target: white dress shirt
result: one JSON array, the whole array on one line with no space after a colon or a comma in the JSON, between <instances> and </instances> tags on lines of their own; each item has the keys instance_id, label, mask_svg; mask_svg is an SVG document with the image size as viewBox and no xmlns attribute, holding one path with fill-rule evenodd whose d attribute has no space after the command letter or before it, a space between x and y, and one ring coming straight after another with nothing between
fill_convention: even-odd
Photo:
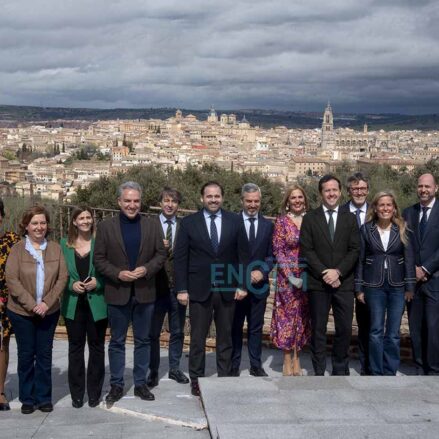
<instances>
[{"instance_id":1,"label":"white dress shirt","mask_svg":"<svg viewBox=\"0 0 439 439\"><path fill-rule=\"evenodd\" d=\"M333 210L332 216L334 223L334 231L335 233L337 223L338 213L339 206L336 206ZM329 209L324 205L323 204L323 209L325 214L326 220L329 226L329 222L330 216L328 212Z\"/></svg>"},{"instance_id":2,"label":"white dress shirt","mask_svg":"<svg viewBox=\"0 0 439 439\"><path fill-rule=\"evenodd\" d=\"M252 217L248 215L247 215L243 210L242 215L244 222L244 224L248 240L249 238L250 240L250 224L251 226L250 218L254 218L255 219L254 223L255 229L255 238L257 237L258 227L258 215L256 215Z\"/></svg>"},{"instance_id":3,"label":"white dress shirt","mask_svg":"<svg viewBox=\"0 0 439 439\"><path fill-rule=\"evenodd\" d=\"M165 222L169 219L164 216L162 212L159 216L159 217L164 235L166 239L166 235L168 226L169 225ZM171 218L168 220L172 221L171 227L172 233L172 242L173 246L175 242L176 228L177 220L175 216Z\"/></svg>"},{"instance_id":4,"label":"white dress shirt","mask_svg":"<svg viewBox=\"0 0 439 439\"><path fill-rule=\"evenodd\" d=\"M349 206L350 212L356 215L357 209L360 209L360 222L362 226L365 222L367 210L367 203L365 203L359 208L356 207L351 201L349 204Z\"/></svg>"}]
</instances>

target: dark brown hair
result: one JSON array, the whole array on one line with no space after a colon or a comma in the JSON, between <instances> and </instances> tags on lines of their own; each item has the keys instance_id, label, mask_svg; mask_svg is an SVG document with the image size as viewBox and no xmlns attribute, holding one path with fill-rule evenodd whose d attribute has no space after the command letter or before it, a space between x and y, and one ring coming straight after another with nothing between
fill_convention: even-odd
<instances>
[{"instance_id":1,"label":"dark brown hair","mask_svg":"<svg viewBox=\"0 0 439 439\"><path fill-rule=\"evenodd\" d=\"M19 225L19 233L24 237L27 233L26 227L28 226L32 219L36 215L45 215L46 220L48 227L47 226L46 238L51 230L49 226L50 224L50 217L49 213L45 207L40 205L34 205L26 210L23 214L21 221Z\"/></svg>"},{"instance_id":2,"label":"dark brown hair","mask_svg":"<svg viewBox=\"0 0 439 439\"><path fill-rule=\"evenodd\" d=\"M71 217L69 224L67 243L68 247L74 247L74 243L78 237L78 232L77 228L74 224L74 222L81 213L85 212L89 212L93 220L91 231L92 236L95 230L95 221L93 215L92 209L88 206L84 205L81 205L74 208L72 212Z\"/></svg>"}]
</instances>

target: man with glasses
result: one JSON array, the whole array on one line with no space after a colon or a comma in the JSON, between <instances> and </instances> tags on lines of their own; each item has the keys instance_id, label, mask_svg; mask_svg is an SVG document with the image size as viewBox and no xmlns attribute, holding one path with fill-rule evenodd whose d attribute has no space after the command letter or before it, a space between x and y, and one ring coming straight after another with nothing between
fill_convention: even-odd
<instances>
[{"instance_id":1,"label":"man with glasses","mask_svg":"<svg viewBox=\"0 0 439 439\"><path fill-rule=\"evenodd\" d=\"M356 218L359 229L365 223L368 206L367 199L369 192L369 188L368 179L361 173L355 173L347 179L347 190L351 200L342 206L340 210L351 212ZM370 375L369 364L369 351L368 347L369 343L370 321L369 312L366 304L355 299L355 312L358 328L358 340L359 358L361 366L361 375Z\"/></svg>"}]
</instances>

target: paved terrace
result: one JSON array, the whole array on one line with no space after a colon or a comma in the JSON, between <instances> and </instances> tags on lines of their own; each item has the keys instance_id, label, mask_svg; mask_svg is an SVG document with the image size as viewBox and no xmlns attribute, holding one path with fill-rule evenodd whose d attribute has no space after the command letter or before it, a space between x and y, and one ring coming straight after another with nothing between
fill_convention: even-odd
<instances>
[{"instance_id":1,"label":"paved terrace","mask_svg":"<svg viewBox=\"0 0 439 439\"><path fill-rule=\"evenodd\" d=\"M132 439L145 437L178 439L239 438L339 438L437 438L439 429L439 380L435 377L418 377L410 365L402 364L399 377L359 377L359 362L351 361L351 377L311 377L312 371L309 355L305 352L302 363L305 377L282 377L282 352L264 347L263 358L268 378L249 377L247 356L244 352L241 378L220 378L214 377L215 353L207 354L207 378L200 380L202 399L191 396L189 385L180 385L167 378L167 349L162 349L161 381L153 391L157 399L150 403L133 397L132 374L132 345L127 348L126 396L109 410L102 404L93 410L86 405L80 409L72 409L67 380L67 341L58 338L54 343L53 362L54 399L55 410L47 415L37 411L31 415L22 415L17 397L16 351L15 340L11 340L11 361L7 383L7 393L10 398L12 411L0 413L0 438L87 438L91 437ZM183 369L187 372L187 357L182 358ZM108 371L103 391L109 390Z\"/></svg>"}]
</instances>

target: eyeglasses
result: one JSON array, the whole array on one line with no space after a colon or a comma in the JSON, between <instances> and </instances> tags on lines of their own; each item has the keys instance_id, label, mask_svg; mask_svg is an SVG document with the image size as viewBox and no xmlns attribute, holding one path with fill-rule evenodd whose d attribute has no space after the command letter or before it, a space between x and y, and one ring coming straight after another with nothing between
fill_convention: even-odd
<instances>
[{"instance_id":1,"label":"eyeglasses","mask_svg":"<svg viewBox=\"0 0 439 439\"><path fill-rule=\"evenodd\" d=\"M353 192L368 192L368 187L356 187L354 188L350 188L350 191Z\"/></svg>"}]
</instances>

